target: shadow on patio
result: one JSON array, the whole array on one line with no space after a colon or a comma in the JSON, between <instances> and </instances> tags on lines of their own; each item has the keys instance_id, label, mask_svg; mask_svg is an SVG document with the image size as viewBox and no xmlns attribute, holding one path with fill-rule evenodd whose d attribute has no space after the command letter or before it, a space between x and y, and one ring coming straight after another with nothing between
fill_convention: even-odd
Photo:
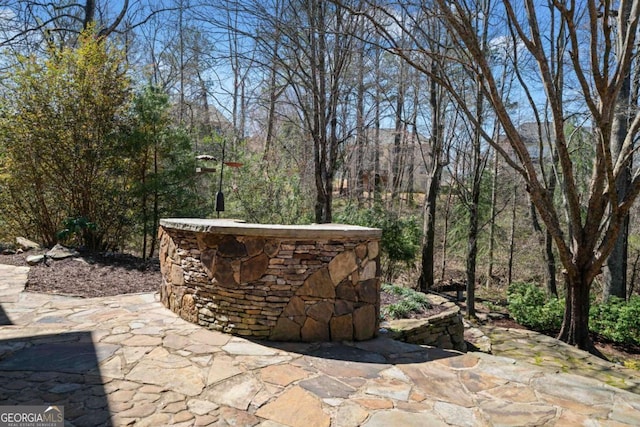
<instances>
[{"instance_id":1,"label":"shadow on patio","mask_svg":"<svg viewBox=\"0 0 640 427\"><path fill-rule=\"evenodd\" d=\"M323 359L351 362L378 364L408 364L419 363L460 356L464 354L457 351L434 348L429 348L394 340L384 336L380 336L371 340L345 343L333 342L313 343L281 342L250 340L254 343L290 352Z\"/></svg>"},{"instance_id":2,"label":"shadow on patio","mask_svg":"<svg viewBox=\"0 0 640 427\"><path fill-rule=\"evenodd\" d=\"M0 340L0 401L4 405L51 405L64 406L65 420L77 426L112 426L108 402L100 374L98 364L101 359L110 355L114 350L107 347L98 349L94 346L90 332L72 332L68 333L24 337Z\"/></svg>"}]
</instances>

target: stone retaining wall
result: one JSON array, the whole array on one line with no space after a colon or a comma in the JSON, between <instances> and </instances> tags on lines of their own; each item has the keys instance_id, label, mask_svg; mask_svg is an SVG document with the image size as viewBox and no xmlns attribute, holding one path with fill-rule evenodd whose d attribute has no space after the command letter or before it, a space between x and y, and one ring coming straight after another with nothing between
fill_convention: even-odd
<instances>
[{"instance_id":1,"label":"stone retaining wall","mask_svg":"<svg viewBox=\"0 0 640 427\"><path fill-rule=\"evenodd\" d=\"M401 319L389 321L384 325L389 331L392 338L409 343L421 345L426 345L446 349L453 349L464 352L466 351L466 344L464 340L464 327L462 319L462 315L458 306L451 302L446 301L444 298L433 295L426 295L433 305L440 305L446 307L446 310L438 314L422 319Z\"/></svg>"},{"instance_id":2,"label":"stone retaining wall","mask_svg":"<svg viewBox=\"0 0 640 427\"><path fill-rule=\"evenodd\" d=\"M159 231L161 268L163 279L161 290L162 303L185 319L209 328L243 336L281 341L324 341L365 340L375 337L379 326L380 292L379 242L380 230L334 224L311 226L265 226L222 220L202 220L173 219L162 220Z\"/></svg>"}]
</instances>

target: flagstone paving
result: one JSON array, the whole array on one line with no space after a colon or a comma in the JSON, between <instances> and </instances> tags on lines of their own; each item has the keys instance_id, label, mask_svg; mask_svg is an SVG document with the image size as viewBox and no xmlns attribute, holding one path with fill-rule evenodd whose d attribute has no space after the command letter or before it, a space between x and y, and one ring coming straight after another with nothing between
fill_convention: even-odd
<instances>
[{"instance_id":1,"label":"flagstone paving","mask_svg":"<svg viewBox=\"0 0 640 427\"><path fill-rule=\"evenodd\" d=\"M492 354L508 357L527 362L539 368L556 372L571 373L579 372L580 375L595 379L612 386L640 394L640 372L628 369L620 365L614 364L577 349L553 338L532 331L519 329L509 329L484 326L483 331L489 338L491 342Z\"/></svg>"},{"instance_id":2,"label":"flagstone paving","mask_svg":"<svg viewBox=\"0 0 640 427\"><path fill-rule=\"evenodd\" d=\"M486 327L484 331L491 341L493 355L478 352L462 353L407 344L380 337L366 342L301 344L251 341L204 329L181 319L161 305L153 293L86 299L23 292L28 269L0 265L0 307L5 318L0 328L0 405L53 404L64 407L67 426L253 426L270 427L361 426L535 426L594 425L611 426L640 425L639 373L600 360L550 338L530 332Z\"/></svg>"}]
</instances>

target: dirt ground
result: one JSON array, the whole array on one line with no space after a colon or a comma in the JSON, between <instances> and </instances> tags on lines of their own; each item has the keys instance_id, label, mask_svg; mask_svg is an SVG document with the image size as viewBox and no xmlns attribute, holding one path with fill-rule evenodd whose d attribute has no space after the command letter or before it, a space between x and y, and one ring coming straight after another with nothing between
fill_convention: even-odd
<instances>
[{"instance_id":1,"label":"dirt ground","mask_svg":"<svg viewBox=\"0 0 640 427\"><path fill-rule=\"evenodd\" d=\"M85 297L93 297L112 296L121 294L158 291L161 283L161 276L158 260L153 260L145 262L139 258L125 254L116 253L112 254L82 254L78 257L57 260L47 259L46 263L41 263L30 267L26 291ZM19 265L27 265L26 259L27 255L35 255L41 252L29 251L21 254L7 255L0 255L0 264Z\"/></svg>"}]
</instances>

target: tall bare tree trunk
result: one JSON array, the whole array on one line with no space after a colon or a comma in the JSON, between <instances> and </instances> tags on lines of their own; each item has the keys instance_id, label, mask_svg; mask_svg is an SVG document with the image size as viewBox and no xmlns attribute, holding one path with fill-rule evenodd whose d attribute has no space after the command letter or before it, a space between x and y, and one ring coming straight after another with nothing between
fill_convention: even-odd
<instances>
[{"instance_id":1,"label":"tall bare tree trunk","mask_svg":"<svg viewBox=\"0 0 640 427\"><path fill-rule=\"evenodd\" d=\"M366 143L365 124L365 104L364 100L365 96L364 68L365 50L364 40L359 43L357 62L357 70L358 76L356 100L356 151L357 153L355 161L355 179L351 180L355 183L355 195L359 205L361 205L363 196L364 189L365 159L365 147Z\"/></svg>"},{"instance_id":2,"label":"tall bare tree trunk","mask_svg":"<svg viewBox=\"0 0 640 427\"><path fill-rule=\"evenodd\" d=\"M269 95L267 117L265 141L264 149L263 160L269 160L271 151L274 144L275 134L276 111L276 107L278 99L284 89L277 87L278 70L280 42L280 27L277 23L274 28L273 43L271 54L271 65L269 69L269 86L268 91ZM276 0L273 5L276 16L280 15L282 6L280 0Z\"/></svg>"},{"instance_id":3,"label":"tall bare tree trunk","mask_svg":"<svg viewBox=\"0 0 640 427\"><path fill-rule=\"evenodd\" d=\"M425 292L434 286L434 262L435 240L435 221L437 200L439 192L441 173L442 167L438 167L438 170L434 170L430 176L429 183L424 205L424 223L423 227L424 235L422 251L421 270L421 275L419 279L419 287L421 291Z\"/></svg>"},{"instance_id":4,"label":"tall bare tree trunk","mask_svg":"<svg viewBox=\"0 0 640 427\"><path fill-rule=\"evenodd\" d=\"M424 233L421 264L421 274L419 280L419 287L421 291L425 292L434 286L434 279L435 223L437 201L440 190L442 171L444 165L441 159L443 148L443 127L441 123L441 116L440 99L438 99L438 89L435 79L431 79L429 87L429 101L431 113L431 123L432 133L430 143L430 151L431 169L425 195L423 233ZM431 63L434 72L437 65L435 61Z\"/></svg>"},{"instance_id":5,"label":"tall bare tree trunk","mask_svg":"<svg viewBox=\"0 0 640 427\"><path fill-rule=\"evenodd\" d=\"M449 219L449 215L451 207L451 201L453 193L453 186L449 184L449 190L447 194L446 205L445 203L444 220L445 220L444 224L442 242L442 248L441 269L440 280L443 281L446 275L447 261L448 252L447 251L448 239Z\"/></svg>"},{"instance_id":6,"label":"tall bare tree trunk","mask_svg":"<svg viewBox=\"0 0 640 427\"><path fill-rule=\"evenodd\" d=\"M469 230L467 236L467 250L466 273L466 315L470 318L475 317L476 313L475 308L476 263L477 265L478 243L479 217L480 181L480 175L479 166L474 166L474 179L472 185L471 198L469 206ZM474 148L474 157L480 162L479 149L479 145Z\"/></svg>"},{"instance_id":7,"label":"tall bare tree trunk","mask_svg":"<svg viewBox=\"0 0 640 427\"><path fill-rule=\"evenodd\" d=\"M151 242L148 254L148 258L153 257L157 243L157 231L159 227L160 214L159 207L159 200L160 198L158 182L154 183L153 204L153 208ZM153 163L154 177L156 181L159 174L159 161L158 142L156 139L153 146ZM157 135L157 132L154 128L154 135Z\"/></svg>"},{"instance_id":8,"label":"tall bare tree trunk","mask_svg":"<svg viewBox=\"0 0 640 427\"><path fill-rule=\"evenodd\" d=\"M183 4L184 0L180 0L179 9L179 26L178 30L179 44L179 100L180 103L179 108L179 122L181 126L184 125L185 94L185 56L184 52L185 48L184 37L184 20L183 16L184 12L184 6Z\"/></svg>"},{"instance_id":9,"label":"tall bare tree trunk","mask_svg":"<svg viewBox=\"0 0 640 427\"><path fill-rule=\"evenodd\" d=\"M530 207L533 229L539 236L538 240L542 248L542 255L545 261L545 286L548 295L558 297L556 274L557 268L556 258L553 249L553 239L549 231L543 228L539 222L537 212L533 203L530 203ZM553 195L556 184L555 174L549 178L549 185L553 180L553 185L550 185L549 192ZM552 175L555 172L551 171Z\"/></svg>"},{"instance_id":10,"label":"tall bare tree trunk","mask_svg":"<svg viewBox=\"0 0 640 427\"><path fill-rule=\"evenodd\" d=\"M276 112L276 104L278 97L278 92L276 85L277 73L275 69L271 69L269 81L270 82L269 93L269 100L267 116L266 131L264 149L263 160L269 160L275 137L274 135Z\"/></svg>"},{"instance_id":11,"label":"tall bare tree trunk","mask_svg":"<svg viewBox=\"0 0 640 427\"><path fill-rule=\"evenodd\" d=\"M381 169L380 171L380 138L381 116L381 111L382 89L380 85L381 79L381 68L380 64L382 55L382 50L377 44L374 46L375 54L374 72L376 85L375 84L374 117L374 153L373 151L374 159L373 176L369 175L370 186L373 190L372 204L376 205L380 204L382 200ZM373 179L373 184L370 183Z\"/></svg>"},{"instance_id":12,"label":"tall bare tree trunk","mask_svg":"<svg viewBox=\"0 0 640 427\"><path fill-rule=\"evenodd\" d=\"M481 150L484 102L484 94L481 89L483 76L477 74L476 79L476 101L474 133L472 161L472 169L471 198L469 202L469 228L467 236L466 286L466 315L470 318L475 317L476 313L475 308L475 293L478 246L479 222L479 208L481 188L481 182L484 164L483 163ZM483 28L481 29L482 45L483 50L486 50L488 23L486 16L483 20Z\"/></svg>"},{"instance_id":13,"label":"tall bare tree trunk","mask_svg":"<svg viewBox=\"0 0 640 427\"><path fill-rule=\"evenodd\" d=\"M395 127L393 147L393 172L391 194L391 200L395 203L398 198L402 181L402 175L403 153L402 146L404 138L405 128L403 116L405 97L405 66L404 61L400 61L399 68L399 77L395 110Z\"/></svg>"},{"instance_id":14,"label":"tall bare tree trunk","mask_svg":"<svg viewBox=\"0 0 640 427\"><path fill-rule=\"evenodd\" d=\"M627 214L623 222L614 247L603 269L604 277L603 298L607 299L612 296L626 299L627 295L628 240L629 234L629 214ZM630 109L636 107L631 105L631 72L624 75L624 79L616 101L616 109L612 126L612 151L614 158L619 156L623 147L629 127ZM616 180L616 191L620 200L625 197L631 185L631 171L632 165L630 162ZM630 1L623 3L624 9L618 12L623 14L620 24L626 26L630 16L632 4ZM620 28L620 33L624 34L624 28ZM623 40L618 43L622 44Z\"/></svg>"},{"instance_id":15,"label":"tall bare tree trunk","mask_svg":"<svg viewBox=\"0 0 640 427\"><path fill-rule=\"evenodd\" d=\"M416 161L420 160L416 154L419 142L417 119L420 100L418 94L421 92L419 74L416 70L413 70L413 102L410 121L412 131L407 138L405 162L408 168L407 175L407 183L406 190L408 194L407 203L412 208L414 204L414 192Z\"/></svg>"},{"instance_id":16,"label":"tall bare tree trunk","mask_svg":"<svg viewBox=\"0 0 640 427\"><path fill-rule=\"evenodd\" d=\"M496 219L497 213L497 194L498 172L499 163L497 150L494 153L494 158L491 195L491 204L489 236L489 245L488 254L486 286L488 288L491 284L493 275L495 240Z\"/></svg>"},{"instance_id":17,"label":"tall bare tree trunk","mask_svg":"<svg viewBox=\"0 0 640 427\"><path fill-rule=\"evenodd\" d=\"M513 271L515 248L515 230L517 206L517 193L518 185L514 183L513 188L512 199L511 222L510 228L509 247L508 266L507 279L507 283L509 287L512 284L513 276Z\"/></svg>"}]
</instances>

